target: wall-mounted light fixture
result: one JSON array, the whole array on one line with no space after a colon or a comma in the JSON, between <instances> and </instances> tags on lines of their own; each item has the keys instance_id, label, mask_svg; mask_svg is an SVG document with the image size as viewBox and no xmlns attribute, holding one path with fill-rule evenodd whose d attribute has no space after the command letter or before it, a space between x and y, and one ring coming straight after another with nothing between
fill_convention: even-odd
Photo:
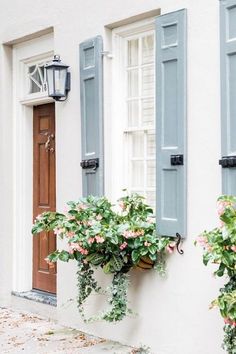
<instances>
[{"instance_id":1,"label":"wall-mounted light fixture","mask_svg":"<svg viewBox=\"0 0 236 354\"><path fill-rule=\"evenodd\" d=\"M45 65L46 73L46 77L48 89L48 96L53 98L54 100L59 101L65 101L67 97L68 91L70 91L70 74L68 71L69 66L62 63L59 55L54 55L54 56L53 60Z\"/></svg>"}]
</instances>

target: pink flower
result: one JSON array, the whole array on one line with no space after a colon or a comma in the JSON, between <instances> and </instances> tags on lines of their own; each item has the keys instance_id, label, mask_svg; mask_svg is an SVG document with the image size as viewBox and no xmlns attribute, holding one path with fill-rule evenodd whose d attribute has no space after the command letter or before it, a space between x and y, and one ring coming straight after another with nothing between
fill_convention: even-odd
<instances>
[{"instance_id":1,"label":"pink flower","mask_svg":"<svg viewBox=\"0 0 236 354\"><path fill-rule=\"evenodd\" d=\"M75 216L71 215L72 214L67 214L68 221L69 220L75 220Z\"/></svg>"},{"instance_id":2,"label":"pink flower","mask_svg":"<svg viewBox=\"0 0 236 354\"><path fill-rule=\"evenodd\" d=\"M233 326L236 326L236 322L228 318L224 318L225 325L226 324Z\"/></svg>"},{"instance_id":3,"label":"pink flower","mask_svg":"<svg viewBox=\"0 0 236 354\"><path fill-rule=\"evenodd\" d=\"M206 244L206 248L208 252L212 252L213 251L213 247L208 244Z\"/></svg>"},{"instance_id":4,"label":"pink flower","mask_svg":"<svg viewBox=\"0 0 236 354\"><path fill-rule=\"evenodd\" d=\"M172 254L174 252L176 244L174 242L170 243L170 244L166 246L166 251L170 254Z\"/></svg>"},{"instance_id":5,"label":"pink flower","mask_svg":"<svg viewBox=\"0 0 236 354\"><path fill-rule=\"evenodd\" d=\"M75 232L71 231L68 231L66 235L68 238L74 237L75 236Z\"/></svg>"},{"instance_id":6,"label":"pink flower","mask_svg":"<svg viewBox=\"0 0 236 354\"><path fill-rule=\"evenodd\" d=\"M201 235L199 235L196 240L197 244L198 244L203 247L205 248L208 244L207 238L205 236Z\"/></svg>"},{"instance_id":7,"label":"pink flower","mask_svg":"<svg viewBox=\"0 0 236 354\"><path fill-rule=\"evenodd\" d=\"M139 236L143 236L144 234L144 230L133 231L131 230L127 230L123 232L123 236L126 238L135 238Z\"/></svg>"},{"instance_id":8,"label":"pink flower","mask_svg":"<svg viewBox=\"0 0 236 354\"><path fill-rule=\"evenodd\" d=\"M96 235L95 238L97 243L103 243L105 240L102 236Z\"/></svg>"},{"instance_id":9,"label":"pink flower","mask_svg":"<svg viewBox=\"0 0 236 354\"><path fill-rule=\"evenodd\" d=\"M85 249L80 246L77 247L78 252L79 252L83 255L87 255L88 254L88 250Z\"/></svg>"},{"instance_id":10,"label":"pink flower","mask_svg":"<svg viewBox=\"0 0 236 354\"><path fill-rule=\"evenodd\" d=\"M86 205L82 203L80 205L79 203L76 207L76 208L78 211L87 209L87 205Z\"/></svg>"},{"instance_id":11,"label":"pink flower","mask_svg":"<svg viewBox=\"0 0 236 354\"><path fill-rule=\"evenodd\" d=\"M155 219L152 217L148 217L147 220L147 222L151 224L155 223Z\"/></svg>"},{"instance_id":12,"label":"pink flower","mask_svg":"<svg viewBox=\"0 0 236 354\"><path fill-rule=\"evenodd\" d=\"M122 250L126 248L128 244L126 243L128 242L125 242L121 244L119 248Z\"/></svg>"},{"instance_id":13,"label":"pink flower","mask_svg":"<svg viewBox=\"0 0 236 354\"><path fill-rule=\"evenodd\" d=\"M234 246L231 246L231 250L235 252L236 252L236 245L232 245Z\"/></svg>"},{"instance_id":14,"label":"pink flower","mask_svg":"<svg viewBox=\"0 0 236 354\"><path fill-rule=\"evenodd\" d=\"M41 221L42 219L42 215L40 213L37 217L36 215L36 221Z\"/></svg>"},{"instance_id":15,"label":"pink flower","mask_svg":"<svg viewBox=\"0 0 236 354\"><path fill-rule=\"evenodd\" d=\"M126 207L123 201L120 201L119 204L120 208L124 211L126 208Z\"/></svg>"},{"instance_id":16,"label":"pink flower","mask_svg":"<svg viewBox=\"0 0 236 354\"><path fill-rule=\"evenodd\" d=\"M102 220L103 216L102 218L102 215L98 214L96 217L97 222L98 221Z\"/></svg>"},{"instance_id":17,"label":"pink flower","mask_svg":"<svg viewBox=\"0 0 236 354\"><path fill-rule=\"evenodd\" d=\"M148 247L152 244L146 241L144 242L144 246Z\"/></svg>"},{"instance_id":18,"label":"pink flower","mask_svg":"<svg viewBox=\"0 0 236 354\"><path fill-rule=\"evenodd\" d=\"M95 239L95 238L90 237L88 240L89 245L90 244L94 243Z\"/></svg>"},{"instance_id":19,"label":"pink flower","mask_svg":"<svg viewBox=\"0 0 236 354\"><path fill-rule=\"evenodd\" d=\"M221 201L221 200L217 202L217 212L220 217L224 212L226 207L230 205L231 205L233 204L229 201Z\"/></svg>"},{"instance_id":20,"label":"pink flower","mask_svg":"<svg viewBox=\"0 0 236 354\"><path fill-rule=\"evenodd\" d=\"M226 225L225 224L221 219L220 222L220 226L218 227L222 228Z\"/></svg>"},{"instance_id":21,"label":"pink flower","mask_svg":"<svg viewBox=\"0 0 236 354\"><path fill-rule=\"evenodd\" d=\"M54 231L55 235L59 235L64 233L65 231L65 229L63 228L56 228L52 231Z\"/></svg>"},{"instance_id":22,"label":"pink flower","mask_svg":"<svg viewBox=\"0 0 236 354\"><path fill-rule=\"evenodd\" d=\"M88 226L93 226L95 224L95 220L88 220L87 223Z\"/></svg>"},{"instance_id":23,"label":"pink flower","mask_svg":"<svg viewBox=\"0 0 236 354\"><path fill-rule=\"evenodd\" d=\"M80 246L80 244L76 243L70 243L70 250L74 250L80 252L81 254L86 255L88 254L88 250L87 250Z\"/></svg>"}]
</instances>

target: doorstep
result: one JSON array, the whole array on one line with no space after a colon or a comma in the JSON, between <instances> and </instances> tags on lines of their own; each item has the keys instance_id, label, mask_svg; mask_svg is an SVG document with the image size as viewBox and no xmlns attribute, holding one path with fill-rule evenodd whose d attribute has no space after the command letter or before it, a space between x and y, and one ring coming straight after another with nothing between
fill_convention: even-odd
<instances>
[{"instance_id":1,"label":"doorstep","mask_svg":"<svg viewBox=\"0 0 236 354\"><path fill-rule=\"evenodd\" d=\"M32 289L34 290L24 292L20 292L12 291L12 295L15 296L16 296L30 300L45 304L57 307L57 298L55 294L48 293L43 291Z\"/></svg>"},{"instance_id":2,"label":"doorstep","mask_svg":"<svg viewBox=\"0 0 236 354\"><path fill-rule=\"evenodd\" d=\"M43 302L33 301L32 299L28 299L28 297L21 296L11 295L11 299L9 307L17 311L23 311L30 312L37 315L56 321L58 316L57 311L57 307L50 305L46 304ZM0 353L1 354L1 350Z\"/></svg>"}]
</instances>

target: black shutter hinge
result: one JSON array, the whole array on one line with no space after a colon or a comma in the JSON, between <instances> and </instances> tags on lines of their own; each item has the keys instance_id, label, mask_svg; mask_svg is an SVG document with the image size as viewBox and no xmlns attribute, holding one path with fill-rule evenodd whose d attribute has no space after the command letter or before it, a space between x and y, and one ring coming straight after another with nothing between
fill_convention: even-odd
<instances>
[{"instance_id":1,"label":"black shutter hinge","mask_svg":"<svg viewBox=\"0 0 236 354\"><path fill-rule=\"evenodd\" d=\"M171 155L170 157L170 161L172 166L183 165L184 165L184 157L181 153L181 155Z\"/></svg>"},{"instance_id":2,"label":"black shutter hinge","mask_svg":"<svg viewBox=\"0 0 236 354\"><path fill-rule=\"evenodd\" d=\"M99 160L98 158L94 158L92 159L82 160L80 164L80 166L84 169L91 169L96 170L99 166Z\"/></svg>"},{"instance_id":3,"label":"black shutter hinge","mask_svg":"<svg viewBox=\"0 0 236 354\"><path fill-rule=\"evenodd\" d=\"M223 167L221 168L231 168L236 167L236 156L223 156L222 159L219 160L219 164Z\"/></svg>"}]
</instances>

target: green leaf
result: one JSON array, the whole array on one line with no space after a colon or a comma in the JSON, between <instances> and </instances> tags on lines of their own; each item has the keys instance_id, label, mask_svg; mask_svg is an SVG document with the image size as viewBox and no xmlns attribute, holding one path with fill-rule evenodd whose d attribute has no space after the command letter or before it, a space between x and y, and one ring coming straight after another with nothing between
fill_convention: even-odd
<instances>
[{"instance_id":1,"label":"green leaf","mask_svg":"<svg viewBox=\"0 0 236 354\"><path fill-rule=\"evenodd\" d=\"M70 258L70 254L66 251L61 251L59 255L59 259L64 262L68 262Z\"/></svg>"},{"instance_id":2,"label":"green leaf","mask_svg":"<svg viewBox=\"0 0 236 354\"><path fill-rule=\"evenodd\" d=\"M157 252L157 247L155 245L151 245L149 248L149 252L153 255Z\"/></svg>"},{"instance_id":3,"label":"green leaf","mask_svg":"<svg viewBox=\"0 0 236 354\"><path fill-rule=\"evenodd\" d=\"M133 250L131 256L134 263L135 263L139 260L140 256L140 254L138 250Z\"/></svg>"},{"instance_id":4,"label":"green leaf","mask_svg":"<svg viewBox=\"0 0 236 354\"><path fill-rule=\"evenodd\" d=\"M105 274L107 274L111 272L111 270L110 263L108 262L104 265L103 270Z\"/></svg>"},{"instance_id":5,"label":"green leaf","mask_svg":"<svg viewBox=\"0 0 236 354\"><path fill-rule=\"evenodd\" d=\"M224 264L222 262L219 267L219 268L215 273L217 276L222 277L224 275L225 269L226 268Z\"/></svg>"},{"instance_id":6,"label":"green leaf","mask_svg":"<svg viewBox=\"0 0 236 354\"><path fill-rule=\"evenodd\" d=\"M203 257L203 262L205 266L207 265L210 259L210 255L208 254L204 254Z\"/></svg>"},{"instance_id":7,"label":"green leaf","mask_svg":"<svg viewBox=\"0 0 236 354\"><path fill-rule=\"evenodd\" d=\"M113 255L110 261L110 266L112 267L114 271L119 272L122 268L124 264L122 259L121 258L121 257Z\"/></svg>"},{"instance_id":8,"label":"green leaf","mask_svg":"<svg viewBox=\"0 0 236 354\"><path fill-rule=\"evenodd\" d=\"M92 264L96 266L101 264L104 260L105 257L103 257L105 256L99 253L93 253L86 257L86 260Z\"/></svg>"},{"instance_id":9,"label":"green leaf","mask_svg":"<svg viewBox=\"0 0 236 354\"><path fill-rule=\"evenodd\" d=\"M142 256L149 254L147 253L149 252L147 247L143 248L140 250L141 257Z\"/></svg>"},{"instance_id":10,"label":"green leaf","mask_svg":"<svg viewBox=\"0 0 236 354\"><path fill-rule=\"evenodd\" d=\"M136 238L134 242L135 249L136 248L137 248L141 246L141 242L140 238Z\"/></svg>"}]
</instances>

